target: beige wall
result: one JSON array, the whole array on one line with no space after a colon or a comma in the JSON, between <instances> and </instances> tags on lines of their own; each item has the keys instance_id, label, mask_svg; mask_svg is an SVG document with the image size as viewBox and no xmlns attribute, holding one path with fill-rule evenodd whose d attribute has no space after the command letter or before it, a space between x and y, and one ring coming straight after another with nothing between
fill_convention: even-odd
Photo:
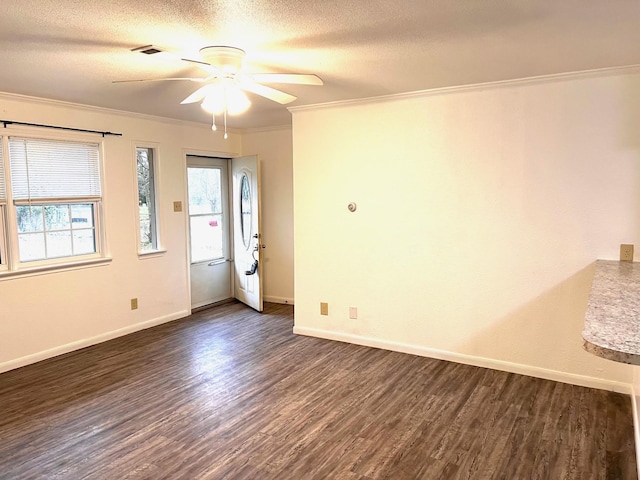
<instances>
[{"instance_id":1,"label":"beige wall","mask_svg":"<svg viewBox=\"0 0 640 480\"><path fill-rule=\"evenodd\" d=\"M241 153L241 139L239 134L231 133L228 141L212 133L209 127L124 114L102 110L2 95L0 99L2 118L11 120L117 132L123 133L123 137L107 137L105 145L105 180L104 207L109 250L113 260L109 265L68 271L0 280L0 371L158 323L187 315L190 307L187 279L186 227L184 213L172 212L172 201L185 201L185 151L227 155ZM137 199L134 172L135 159L133 141L153 142L158 145L159 210L163 243L166 253L155 257L140 259L137 254L135 214ZM131 312L129 301L133 297L139 298L139 309Z\"/></svg>"},{"instance_id":2,"label":"beige wall","mask_svg":"<svg viewBox=\"0 0 640 480\"><path fill-rule=\"evenodd\" d=\"M265 300L280 303L293 303L293 207L292 178L292 136L290 127L285 127L258 131L250 131L242 134L242 146L244 155L258 154L261 168L262 212L263 243L268 247L264 249L263 287Z\"/></svg>"},{"instance_id":3,"label":"beige wall","mask_svg":"<svg viewBox=\"0 0 640 480\"><path fill-rule=\"evenodd\" d=\"M105 185L104 206L109 252L113 260L109 265L16 278L0 278L0 372L159 323L186 316L190 308L187 260L185 213L173 213L172 202L178 200L185 202L185 154L190 153L217 156L232 156L241 154L258 154L261 162L264 242L267 246L264 259L264 292L266 301L293 303L292 187L292 145L290 128L253 131L243 135L231 131L229 141L223 141L221 134L213 134L208 125L198 125L25 97L0 94L0 110L4 119L123 133L123 137L105 137ZM158 146L159 209L163 247L167 253L147 258L137 256L135 215L137 200L133 147L135 142L150 142ZM131 312L128 300L134 297L139 298L139 309Z\"/></svg>"},{"instance_id":4,"label":"beige wall","mask_svg":"<svg viewBox=\"0 0 640 480\"><path fill-rule=\"evenodd\" d=\"M631 391L631 368L595 357L581 349L581 331L595 259L617 257L619 244L640 242L639 174L640 74L629 72L616 75L587 75L458 90L386 100L293 109L295 283L296 306L294 331L520 372L580 384ZM319 302L329 302L329 316L320 316ZM350 305L358 308L358 320L348 319ZM347 211L348 202L357 202L356 213Z\"/></svg>"}]
</instances>

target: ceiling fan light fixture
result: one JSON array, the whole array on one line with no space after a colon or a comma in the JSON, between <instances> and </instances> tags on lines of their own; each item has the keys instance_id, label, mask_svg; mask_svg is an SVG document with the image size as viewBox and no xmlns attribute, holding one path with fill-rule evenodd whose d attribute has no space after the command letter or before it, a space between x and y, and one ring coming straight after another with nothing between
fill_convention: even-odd
<instances>
[{"instance_id":1,"label":"ceiling fan light fixture","mask_svg":"<svg viewBox=\"0 0 640 480\"><path fill-rule=\"evenodd\" d=\"M227 115L236 115L245 112L250 107L251 103L246 94L236 85L228 79L207 86L206 93L202 101L201 106L204 110L212 114L212 130L216 132L215 115L222 115L224 122L224 139L228 139L227 128Z\"/></svg>"},{"instance_id":2,"label":"ceiling fan light fixture","mask_svg":"<svg viewBox=\"0 0 640 480\"><path fill-rule=\"evenodd\" d=\"M245 93L237 87L224 85L212 85L200 106L206 111L215 115L219 115L225 112L230 115L237 115L246 112L251 105L251 102Z\"/></svg>"},{"instance_id":3,"label":"ceiling fan light fixture","mask_svg":"<svg viewBox=\"0 0 640 480\"><path fill-rule=\"evenodd\" d=\"M214 115L218 115L222 114L225 109L225 97L224 92L211 92L205 96L201 104L201 108L210 113Z\"/></svg>"},{"instance_id":4,"label":"ceiling fan light fixture","mask_svg":"<svg viewBox=\"0 0 640 480\"><path fill-rule=\"evenodd\" d=\"M231 88L226 90L226 94L227 110L228 114L233 115L237 115L243 113L247 111L251 105L251 102L247 96L243 91L236 87L237 88Z\"/></svg>"}]
</instances>

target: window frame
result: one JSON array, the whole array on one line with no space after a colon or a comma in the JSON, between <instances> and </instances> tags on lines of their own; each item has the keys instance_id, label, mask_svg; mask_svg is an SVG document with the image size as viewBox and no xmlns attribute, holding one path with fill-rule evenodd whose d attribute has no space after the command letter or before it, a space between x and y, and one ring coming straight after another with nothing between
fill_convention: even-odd
<instances>
[{"instance_id":1,"label":"window frame","mask_svg":"<svg viewBox=\"0 0 640 480\"><path fill-rule=\"evenodd\" d=\"M0 267L0 280L22 275L29 275L73 269L109 263L111 259L106 241L105 216L105 184L104 167L105 161L104 138L91 134L51 131L21 126L7 126L0 135L4 156L3 160L6 192L6 204L0 204L0 248L4 248ZM46 205L92 204L93 210L95 252L91 253L25 261L20 260L17 214L17 206L29 204L28 200L14 200L12 192L10 159L8 146L10 138L19 138L39 140L60 141L97 144L101 192L100 199L67 198L40 200L35 199L30 203L35 206Z\"/></svg>"},{"instance_id":2,"label":"window frame","mask_svg":"<svg viewBox=\"0 0 640 480\"><path fill-rule=\"evenodd\" d=\"M5 223L6 225L6 206L4 203L0 203L0 273L8 270L8 259L9 257L8 246Z\"/></svg>"},{"instance_id":3,"label":"window frame","mask_svg":"<svg viewBox=\"0 0 640 480\"><path fill-rule=\"evenodd\" d=\"M167 252L163 247L162 224L160 210L159 194L160 162L159 144L155 142L139 141L133 141L133 151L134 199L134 209L136 224L136 248L139 259L156 256ZM153 200L153 218L150 217L150 223L151 233L155 238L155 247L152 241L152 248L143 250L142 246L141 229L140 203L138 173L138 149L146 149L151 151L151 158L150 165L152 165L150 176L150 195Z\"/></svg>"},{"instance_id":4,"label":"window frame","mask_svg":"<svg viewBox=\"0 0 640 480\"><path fill-rule=\"evenodd\" d=\"M7 205L9 201L10 189L10 185L8 185L8 168L9 161L7 147L5 143L5 135L0 135L0 182L4 182L5 199L0 198L0 274L8 270L8 261L10 257L9 252L9 244L7 234L7 229L6 225L7 219ZM7 138L8 143L8 135Z\"/></svg>"}]
</instances>

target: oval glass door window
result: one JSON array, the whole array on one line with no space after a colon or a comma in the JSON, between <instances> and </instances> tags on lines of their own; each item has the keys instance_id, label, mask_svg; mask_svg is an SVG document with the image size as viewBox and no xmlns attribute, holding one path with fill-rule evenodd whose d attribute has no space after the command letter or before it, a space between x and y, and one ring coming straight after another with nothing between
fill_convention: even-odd
<instances>
[{"instance_id":1,"label":"oval glass door window","mask_svg":"<svg viewBox=\"0 0 640 480\"><path fill-rule=\"evenodd\" d=\"M241 179L240 192L241 226L241 230L243 242L246 249L249 249L251 236L252 211L251 210L251 197L250 184L246 174L243 174Z\"/></svg>"}]
</instances>

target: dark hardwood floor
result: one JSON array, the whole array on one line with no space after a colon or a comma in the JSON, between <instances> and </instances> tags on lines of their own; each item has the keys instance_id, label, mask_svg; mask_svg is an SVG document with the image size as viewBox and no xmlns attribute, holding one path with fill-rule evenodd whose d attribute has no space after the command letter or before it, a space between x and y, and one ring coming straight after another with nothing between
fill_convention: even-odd
<instances>
[{"instance_id":1,"label":"dark hardwood floor","mask_svg":"<svg viewBox=\"0 0 640 480\"><path fill-rule=\"evenodd\" d=\"M630 398L622 395L469 366L335 342L292 335L292 307L268 304L262 316L239 304L228 304L176 321L0 375L0 479L294 479L637 479Z\"/></svg>"}]
</instances>

